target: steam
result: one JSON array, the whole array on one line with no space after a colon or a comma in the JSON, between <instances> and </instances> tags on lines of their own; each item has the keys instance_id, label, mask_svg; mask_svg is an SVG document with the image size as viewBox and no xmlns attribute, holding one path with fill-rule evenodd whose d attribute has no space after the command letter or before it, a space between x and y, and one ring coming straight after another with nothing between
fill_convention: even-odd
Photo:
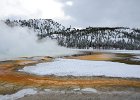
<instances>
[{"instance_id":1,"label":"steam","mask_svg":"<svg viewBox=\"0 0 140 100\"><path fill-rule=\"evenodd\" d=\"M70 55L76 53L76 52L70 49L58 46L56 41L55 40L47 39L42 41L38 41L37 38L36 33L32 30L27 28L17 27L10 27L5 24L5 23L0 22L0 60L6 59L10 59L20 57L38 56L53 56L53 57L66 55Z\"/></svg>"}]
</instances>

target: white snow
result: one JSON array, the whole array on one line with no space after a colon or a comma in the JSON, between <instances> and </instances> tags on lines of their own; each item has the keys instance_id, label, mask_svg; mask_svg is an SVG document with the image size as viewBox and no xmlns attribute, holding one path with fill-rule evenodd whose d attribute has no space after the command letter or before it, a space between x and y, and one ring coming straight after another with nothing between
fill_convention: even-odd
<instances>
[{"instance_id":1,"label":"white snow","mask_svg":"<svg viewBox=\"0 0 140 100\"><path fill-rule=\"evenodd\" d=\"M91 49L76 49L74 50L81 51L85 51L98 52L104 52L111 53L115 53L128 54L137 54L135 55L140 54L140 50L119 50L113 49L115 50L109 50L99 49L95 49L89 48Z\"/></svg>"},{"instance_id":2,"label":"white snow","mask_svg":"<svg viewBox=\"0 0 140 100\"><path fill-rule=\"evenodd\" d=\"M93 88L85 88L79 89L81 88L77 88L73 89L74 92L78 92L91 93L97 93L97 90Z\"/></svg>"},{"instance_id":3,"label":"white snow","mask_svg":"<svg viewBox=\"0 0 140 100\"><path fill-rule=\"evenodd\" d=\"M118 77L129 77L140 78L140 65L130 65L122 63L115 62L103 61L91 61L85 60L67 59L57 59L53 62L42 63L35 65L37 66L27 66L20 70L18 71L21 71L33 74L42 75L50 75L65 76L69 75L76 76L101 76Z\"/></svg>"},{"instance_id":4,"label":"white snow","mask_svg":"<svg viewBox=\"0 0 140 100\"><path fill-rule=\"evenodd\" d=\"M118 53L131 54L140 54L140 50L101 50L101 51L114 53Z\"/></svg>"},{"instance_id":5,"label":"white snow","mask_svg":"<svg viewBox=\"0 0 140 100\"><path fill-rule=\"evenodd\" d=\"M24 97L26 95L32 95L37 93L38 92L34 89L28 88L30 89L25 89L21 90L14 94L8 95L0 95L0 100L14 100Z\"/></svg>"},{"instance_id":6,"label":"white snow","mask_svg":"<svg viewBox=\"0 0 140 100\"><path fill-rule=\"evenodd\" d=\"M140 60L140 56L134 56L135 58Z\"/></svg>"},{"instance_id":7,"label":"white snow","mask_svg":"<svg viewBox=\"0 0 140 100\"><path fill-rule=\"evenodd\" d=\"M80 90L83 92L92 93L97 93L97 90L93 88L85 88Z\"/></svg>"},{"instance_id":8,"label":"white snow","mask_svg":"<svg viewBox=\"0 0 140 100\"><path fill-rule=\"evenodd\" d=\"M134 58L131 58L131 60L136 61L140 61L140 56L134 56Z\"/></svg>"},{"instance_id":9,"label":"white snow","mask_svg":"<svg viewBox=\"0 0 140 100\"><path fill-rule=\"evenodd\" d=\"M139 59L140 59L140 56L134 56Z\"/></svg>"},{"instance_id":10,"label":"white snow","mask_svg":"<svg viewBox=\"0 0 140 100\"><path fill-rule=\"evenodd\" d=\"M53 90L49 89L44 89L45 92L51 92Z\"/></svg>"},{"instance_id":11,"label":"white snow","mask_svg":"<svg viewBox=\"0 0 140 100\"><path fill-rule=\"evenodd\" d=\"M72 90L76 91L80 91L82 89L78 88L76 88Z\"/></svg>"}]
</instances>

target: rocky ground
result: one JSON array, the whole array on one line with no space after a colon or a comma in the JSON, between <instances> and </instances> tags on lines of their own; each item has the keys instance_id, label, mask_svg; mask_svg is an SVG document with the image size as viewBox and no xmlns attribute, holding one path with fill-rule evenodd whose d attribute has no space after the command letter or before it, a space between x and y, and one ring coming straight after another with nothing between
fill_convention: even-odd
<instances>
[{"instance_id":1,"label":"rocky ground","mask_svg":"<svg viewBox=\"0 0 140 100\"><path fill-rule=\"evenodd\" d=\"M63 93L61 92L57 93L59 92L56 93L54 92L48 93L41 93L24 97L17 100L140 100L140 92L132 92L128 91L124 92L124 91L122 92L108 92L92 93L85 93L79 92L75 93L67 92Z\"/></svg>"}]
</instances>

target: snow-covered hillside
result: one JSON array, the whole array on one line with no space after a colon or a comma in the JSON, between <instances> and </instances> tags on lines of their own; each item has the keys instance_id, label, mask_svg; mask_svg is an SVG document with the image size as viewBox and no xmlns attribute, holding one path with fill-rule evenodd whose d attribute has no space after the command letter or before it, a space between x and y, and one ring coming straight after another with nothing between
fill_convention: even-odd
<instances>
[{"instance_id":1,"label":"snow-covered hillside","mask_svg":"<svg viewBox=\"0 0 140 100\"><path fill-rule=\"evenodd\" d=\"M133 29L121 27L110 28L106 27L89 27L89 28L78 30L75 29L70 31L66 31L62 33L62 34L58 36L58 40L60 44L61 45L74 48L87 49L91 48L96 49L140 49L140 30L138 29Z\"/></svg>"},{"instance_id":2,"label":"snow-covered hillside","mask_svg":"<svg viewBox=\"0 0 140 100\"><path fill-rule=\"evenodd\" d=\"M51 19L36 19L22 20L12 20L8 19L3 21L8 25L12 27L17 26L28 27L32 29L35 29L33 30L39 34L48 34L52 32L56 32L54 31L60 32L60 31L65 29L65 27L60 24L56 22Z\"/></svg>"},{"instance_id":3,"label":"snow-covered hillside","mask_svg":"<svg viewBox=\"0 0 140 100\"><path fill-rule=\"evenodd\" d=\"M9 19L5 21L6 24L10 26L16 26L18 25L24 27L28 27L32 29L36 32L38 33L39 40L40 39L42 39L48 37L55 39L58 41L59 45L71 48L90 49L88 48L99 49L128 49L135 50L139 49L140 51L140 29L132 29L125 27L89 27L84 29L66 28L62 25L50 19L38 19L20 20L9 20Z\"/></svg>"}]
</instances>

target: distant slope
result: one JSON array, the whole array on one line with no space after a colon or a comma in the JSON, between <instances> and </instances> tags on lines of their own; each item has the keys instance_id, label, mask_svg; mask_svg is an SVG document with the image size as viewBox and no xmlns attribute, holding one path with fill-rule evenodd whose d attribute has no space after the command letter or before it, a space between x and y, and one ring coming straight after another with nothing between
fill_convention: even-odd
<instances>
[{"instance_id":1,"label":"distant slope","mask_svg":"<svg viewBox=\"0 0 140 100\"><path fill-rule=\"evenodd\" d=\"M60 31L65 29L65 27L60 24L56 22L51 19L36 19L22 20L12 20L8 19L4 21L7 25L12 26L10 27L17 26L28 27L32 29L35 29L33 30L39 34L48 34L52 32L56 32L54 31L60 32Z\"/></svg>"},{"instance_id":2,"label":"distant slope","mask_svg":"<svg viewBox=\"0 0 140 100\"><path fill-rule=\"evenodd\" d=\"M140 49L140 30L138 29L133 29L122 27L116 27L112 28L106 27L90 27L88 28L79 30L77 29L70 30L64 31L60 33L60 32L57 33L62 35L58 35L58 40L60 45L68 47L84 49L92 48L95 49Z\"/></svg>"},{"instance_id":3,"label":"distant slope","mask_svg":"<svg viewBox=\"0 0 140 100\"><path fill-rule=\"evenodd\" d=\"M60 24L50 19L38 19L20 20L9 20L9 19L5 21L6 24L10 26L14 26L19 25L23 27L28 27L34 29L38 34L39 39L41 39L47 37L48 37L59 40L58 41L59 45L71 48L90 49L88 48L99 49L130 49L135 50L139 49L140 51L140 29L132 29L125 27L89 27L85 29L66 28Z\"/></svg>"}]
</instances>

